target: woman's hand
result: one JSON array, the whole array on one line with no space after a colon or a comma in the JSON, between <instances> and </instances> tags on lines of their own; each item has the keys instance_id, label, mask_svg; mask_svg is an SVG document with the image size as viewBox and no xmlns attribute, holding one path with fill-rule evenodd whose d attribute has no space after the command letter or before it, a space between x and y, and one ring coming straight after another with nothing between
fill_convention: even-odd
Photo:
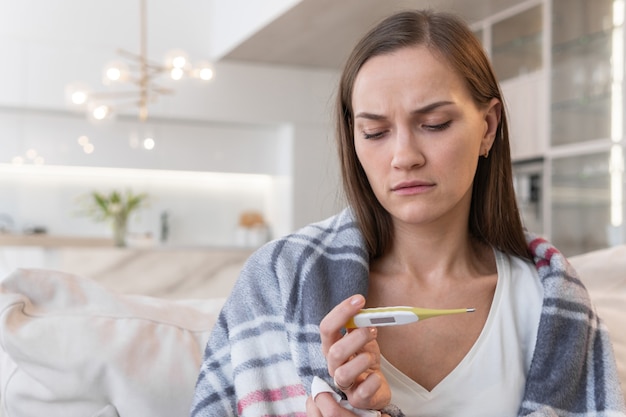
<instances>
[{"instance_id":1,"label":"woman's hand","mask_svg":"<svg viewBox=\"0 0 626 417\"><path fill-rule=\"evenodd\" d=\"M307 398L306 407L307 417L322 417L326 416L341 417L358 417L356 414L344 408L328 393L321 393L316 397L315 401L310 397ZM382 417L390 417L386 414L382 414Z\"/></svg>"},{"instance_id":2,"label":"woman's hand","mask_svg":"<svg viewBox=\"0 0 626 417\"><path fill-rule=\"evenodd\" d=\"M343 301L327 314L320 324L320 329L322 344L322 349L327 361L329 373L333 378L337 387L345 393L350 404L355 408L379 410L389 404L391 399L391 392L389 386L380 369L380 350L376 340L377 332L375 327L354 329L343 335L341 331L350 318L357 314L365 304L365 298L360 295L355 295Z\"/></svg>"}]
</instances>

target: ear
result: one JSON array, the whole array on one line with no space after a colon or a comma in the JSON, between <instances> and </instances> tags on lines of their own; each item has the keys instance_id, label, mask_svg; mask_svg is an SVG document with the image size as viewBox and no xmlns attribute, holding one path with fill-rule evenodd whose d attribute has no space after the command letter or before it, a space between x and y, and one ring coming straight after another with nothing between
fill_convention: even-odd
<instances>
[{"instance_id":1,"label":"ear","mask_svg":"<svg viewBox=\"0 0 626 417\"><path fill-rule=\"evenodd\" d=\"M481 154L484 155L489 153L494 141L500 124L502 108L502 103L498 98L493 98L488 104L485 111L485 116L486 129L481 142Z\"/></svg>"}]
</instances>

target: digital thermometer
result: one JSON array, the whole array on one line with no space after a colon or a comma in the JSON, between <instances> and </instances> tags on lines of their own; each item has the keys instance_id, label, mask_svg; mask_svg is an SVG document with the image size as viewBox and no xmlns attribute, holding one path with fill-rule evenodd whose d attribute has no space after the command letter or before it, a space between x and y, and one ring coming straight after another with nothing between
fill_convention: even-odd
<instances>
[{"instance_id":1,"label":"digital thermometer","mask_svg":"<svg viewBox=\"0 0 626 417\"><path fill-rule=\"evenodd\" d=\"M474 312L475 308L449 309L436 309L418 308L403 306L397 306L393 307L389 307L371 308L363 309L348 322L345 327L349 329L360 327L383 326L390 326L406 324L438 316Z\"/></svg>"}]
</instances>

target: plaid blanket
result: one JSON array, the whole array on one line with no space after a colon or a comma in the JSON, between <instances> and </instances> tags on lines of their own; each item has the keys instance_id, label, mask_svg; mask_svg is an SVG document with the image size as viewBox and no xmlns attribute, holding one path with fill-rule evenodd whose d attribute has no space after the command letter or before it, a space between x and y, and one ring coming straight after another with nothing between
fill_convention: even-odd
<instances>
[{"instance_id":1,"label":"plaid blanket","mask_svg":"<svg viewBox=\"0 0 626 417\"><path fill-rule=\"evenodd\" d=\"M222 311L206 347L204 359L197 382L191 413L193 417L258 416L306 416L305 405L313 377L317 376L332 384L321 348L319 322L339 302L356 293L366 294L368 283L368 257L363 240L350 210L346 210L328 220L308 226L298 232L267 244L250 257ZM619 385L615 362L607 331L593 310L586 290L564 257L546 241L529 236L528 240L544 289L544 300L534 355L519 416L626 416L624 401ZM391 405L387 411L393 416L401 416L402 412Z\"/></svg>"}]
</instances>

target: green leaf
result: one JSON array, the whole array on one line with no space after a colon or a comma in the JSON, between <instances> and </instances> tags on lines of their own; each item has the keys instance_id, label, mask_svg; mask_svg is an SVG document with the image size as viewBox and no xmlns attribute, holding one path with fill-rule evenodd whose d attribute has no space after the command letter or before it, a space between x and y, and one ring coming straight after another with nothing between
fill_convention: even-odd
<instances>
[{"instance_id":1,"label":"green leaf","mask_svg":"<svg viewBox=\"0 0 626 417\"><path fill-rule=\"evenodd\" d=\"M117 190L113 190L108 193L94 191L88 195L81 198L82 210L78 211L80 215L88 216L97 221L110 221L115 220L119 222L126 222L130 214L146 206L148 196L146 193L134 194L130 189L123 193Z\"/></svg>"}]
</instances>

